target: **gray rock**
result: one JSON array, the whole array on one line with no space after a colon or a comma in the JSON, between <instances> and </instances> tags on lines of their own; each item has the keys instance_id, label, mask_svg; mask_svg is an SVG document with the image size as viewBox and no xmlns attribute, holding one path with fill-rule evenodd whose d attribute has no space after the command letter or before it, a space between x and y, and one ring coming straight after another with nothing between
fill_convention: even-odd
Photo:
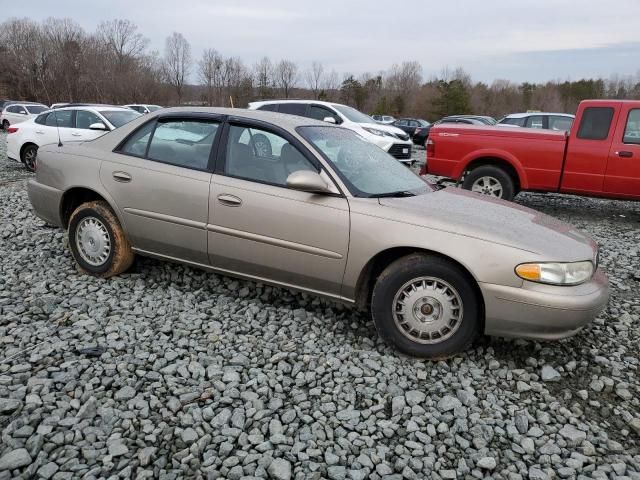
<instances>
[{"instance_id":1,"label":"gray rock","mask_svg":"<svg viewBox=\"0 0 640 480\"><path fill-rule=\"evenodd\" d=\"M0 457L0 471L12 470L29 465L32 461L32 459L28 452L25 448L17 448L9 451Z\"/></svg>"},{"instance_id":2,"label":"gray rock","mask_svg":"<svg viewBox=\"0 0 640 480\"><path fill-rule=\"evenodd\" d=\"M6 415L11 413L18 409L21 405L21 402L19 400L10 398L0 398L0 414Z\"/></svg>"},{"instance_id":3,"label":"gray rock","mask_svg":"<svg viewBox=\"0 0 640 480\"><path fill-rule=\"evenodd\" d=\"M496 468L497 464L495 458L491 457L484 457L479 459L476 463L477 467L482 469L489 470L493 470Z\"/></svg>"},{"instance_id":4,"label":"gray rock","mask_svg":"<svg viewBox=\"0 0 640 480\"><path fill-rule=\"evenodd\" d=\"M561 380L561 374L554 368L550 365L544 364L541 370L541 376L542 380L548 382L553 382Z\"/></svg>"},{"instance_id":5,"label":"gray rock","mask_svg":"<svg viewBox=\"0 0 640 480\"><path fill-rule=\"evenodd\" d=\"M569 424L565 424L562 428L558 433L568 441L570 445L575 446L580 445L586 438L586 433Z\"/></svg>"},{"instance_id":6,"label":"gray rock","mask_svg":"<svg viewBox=\"0 0 640 480\"><path fill-rule=\"evenodd\" d=\"M447 412L459 407L463 404L455 397L448 395L446 395L438 401L437 406L438 410L443 412Z\"/></svg>"},{"instance_id":7,"label":"gray rock","mask_svg":"<svg viewBox=\"0 0 640 480\"><path fill-rule=\"evenodd\" d=\"M120 401L126 401L132 399L136 394L136 390L132 387L127 385L123 387L115 393L114 398L115 400Z\"/></svg>"},{"instance_id":8,"label":"gray rock","mask_svg":"<svg viewBox=\"0 0 640 480\"><path fill-rule=\"evenodd\" d=\"M267 470L269 474L270 478L277 480L290 480L292 475L292 469L291 464L286 460L281 458L277 458L272 461Z\"/></svg>"}]
</instances>

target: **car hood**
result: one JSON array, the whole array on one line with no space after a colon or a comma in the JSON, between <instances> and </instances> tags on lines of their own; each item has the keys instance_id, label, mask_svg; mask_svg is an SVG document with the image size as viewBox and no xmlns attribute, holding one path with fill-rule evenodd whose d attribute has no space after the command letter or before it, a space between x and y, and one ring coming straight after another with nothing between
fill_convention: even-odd
<instances>
[{"instance_id":1,"label":"car hood","mask_svg":"<svg viewBox=\"0 0 640 480\"><path fill-rule=\"evenodd\" d=\"M358 125L364 128L371 128L395 134L406 135L406 132L396 127L384 124L378 123L359 123Z\"/></svg>"},{"instance_id":2,"label":"car hood","mask_svg":"<svg viewBox=\"0 0 640 480\"><path fill-rule=\"evenodd\" d=\"M484 240L533 253L548 261L572 261L595 260L597 245L592 239L569 224L529 208L484 195L451 187L416 197L390 198L382 198L378 200L382 207L391 208L398 211L389 213L391 219L414 223L427 227Z\"/></svg>"}]
</instances>

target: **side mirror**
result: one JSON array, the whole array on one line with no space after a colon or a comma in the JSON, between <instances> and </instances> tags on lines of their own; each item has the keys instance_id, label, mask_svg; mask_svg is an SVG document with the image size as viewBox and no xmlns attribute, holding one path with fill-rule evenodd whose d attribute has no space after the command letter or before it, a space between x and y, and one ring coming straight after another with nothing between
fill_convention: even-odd
<instances>
[{"instance_id":1,"label":"side mirror","mask_svg":"<svg viewBox=\"0 0 640 480\"><path fill-rule=\"evenodd\" d=\"M22 110L18 112L19 114L23 115L27 115L27 111L26 110Z\"/></svg>"},{"instance_id":2,"label":"side mirror","mask_svg":"<svg viewBox=\"0 0 640 480\"><path fill-rule=\"evenodd\" d=\"M328 116L323 119L324 122L335 124L337 123L335 118L330 116Z\"/></svg>"},{"instance_id":3,"label":"side mirror","mask_svg":"<svg viewBox=\"0 0 640 480\"><path fill-rule=\"evenodd\" d=\"M99 123L94 123L89 126L89 129L92 130L99 130L106 131L110 130L101 122L97 122Z\"/></svg>"},{"instance_id":4,"label":"side mirror","mask_svg":"<svg viewBox=\"0 0 640 480\"><path fill-rule=\"evenodd\" d=\"M326 181L317 172L306 170L301 170L291 173L287 178L286 185L290 188L311 193L325 194L332 193Z\"/></svg>"}]
</instances>

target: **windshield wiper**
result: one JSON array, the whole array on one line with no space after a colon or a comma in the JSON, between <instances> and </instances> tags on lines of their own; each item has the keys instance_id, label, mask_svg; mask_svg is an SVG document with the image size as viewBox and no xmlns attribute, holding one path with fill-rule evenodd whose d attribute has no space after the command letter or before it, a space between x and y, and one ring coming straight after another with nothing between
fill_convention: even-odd
<instances>
[{"instance_id":1,"label":"windshield wiper","mask_svg":"<svg viewBox=\"0 0 640 480\"><path fill-rule=\"evenodd\" d=\"M378 194L373 194L369 197L371 198L375 198L394 197L409 197L416 196L416 194L410 191L392 191L394 192L390 192Z\"/></svg>"}]
</instances>

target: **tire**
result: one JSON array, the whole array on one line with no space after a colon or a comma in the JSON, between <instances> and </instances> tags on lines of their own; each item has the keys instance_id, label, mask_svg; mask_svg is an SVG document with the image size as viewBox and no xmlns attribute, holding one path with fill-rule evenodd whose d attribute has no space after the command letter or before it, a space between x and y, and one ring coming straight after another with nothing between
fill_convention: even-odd
<instances>
[{"instance_id":1,"label":"tire","mask_svg":"<svg viewBox=\"0 0 640 480\"><path fill-rule=\"evenodd\" d=\"M485 165L473 169L466 176L463 183L463 188L510 201L515 197L516 191L513 178L501 167L490 165Z\"/></svg>"},{"instance_id":2,"label":"tire","mask_svg":"<svg viewBox=\"0 0 640 480\"><path fill-rule=\"evenodd\" d=\"M382 338L402 352L415 357L438 359L446 358L466 350L478 335L480 324L480 308L478 299L468 274L453 263L433 255L414 254L399 259L390 264L379 276L374 286L371 302L371 311L376 328ZM405 300L405 311L398 301Z\"/></svg>"},{"instance_id":3,"label":"tire","mask_svg":"<svg viewBox=\"0 0 640 480\"><path fill-rule=\"evenodd\" d=\"M10 125L9 121L5 119L2 123L2 129L6 131L9 127Z\"/></svg>"},{"instance_id":4,"label":"tire","mask_svg":"<svg viewBox=\"0 0 640 480\"><path fill-rule=\"evenodd\" d=\"M69 245L73 256L80 269L87 274L103 278L107 278L125 272L133 264L134 256L131 247L116 216L107 203L103 201L93 201L82 204L74 210L71 216L68 229Z\"/></svg>"},{"instance_id":5,"label":"tire","mask_svg":"<svg viewBox=\"0 0 640 480\"><path fill-rule=\"evenodd\" d=\"M21 159L24 164L26 169L31 172L35 172L36 168L36 159L38 148L38 146L34 144L28 144L22 148L21 155Z\"/></svg>"}]
</instances>

